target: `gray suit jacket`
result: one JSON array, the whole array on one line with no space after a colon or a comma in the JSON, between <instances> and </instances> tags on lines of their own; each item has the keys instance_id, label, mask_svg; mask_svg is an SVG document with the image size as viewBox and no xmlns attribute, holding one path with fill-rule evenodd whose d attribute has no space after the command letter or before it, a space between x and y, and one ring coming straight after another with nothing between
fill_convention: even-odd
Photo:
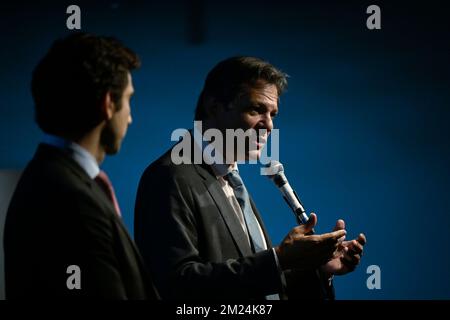
<instances>
[{"instance_id":1,"label":"gray suit jacket","mask_svg":"<svg viewBox=\"0 0 450 320\"><path fill-rule=\"evenodd\" d=\"M262 299L267 295L277 293L284 293L278 267L271 249L253 254L246 236L219 182L208 165L188 164L175 165L171 160L171 150L152 164L145 170L139 185L135 209L135 239L147 265L155 276L155 283L162 298L187 300ZM288 287L290 281L294 290L292 295L318 298L327 296L314 270L287 275ZM271 243L263 222L252 200L253 209L264 233L267 244L271 248Z\"/></svg>"}]
</instances>

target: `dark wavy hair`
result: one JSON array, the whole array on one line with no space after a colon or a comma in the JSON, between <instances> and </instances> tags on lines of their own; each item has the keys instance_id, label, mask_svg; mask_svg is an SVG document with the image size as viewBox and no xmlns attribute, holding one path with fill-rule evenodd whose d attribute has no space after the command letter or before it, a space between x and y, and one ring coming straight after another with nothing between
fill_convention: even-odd
<instances>
[{"instance_id":1,"label":"dark wavy hair","mask_svg":"<svg viewBox=\"0 0 450 320\"><path fill-rule=\"evenodd\" d=\"M118 111L121 107L120 103L124 89L128 83L128 72L140 66L140 60L134 52L113 38L97 36L80 32L54 42L50 49L33 71L31 86L32 93L35 105L35 116L37 124L46 133L72 138L79 138L97 125L103 120L100 106L103 98L109 91Z\"/></svg>"},{"instance_id":2,"label":"dark wavy hair","mask_svg":"<svg viewBox=\"0 0 450 320\"><path fill-rule=\"evenodd\" d=\"M195 113L195 120L205 120L207 116L207 109L209 105L207 102L212 100L225 106L232 102L234 102L247 92L249 88L253 88L262 84L272 84L276 86L279 96L284 92L287 86L287 75L269 63L256 57L237 56L229 58L218 63L208 74L204 84L204 87L199 97Z\"/></svg>"}]
</instances>

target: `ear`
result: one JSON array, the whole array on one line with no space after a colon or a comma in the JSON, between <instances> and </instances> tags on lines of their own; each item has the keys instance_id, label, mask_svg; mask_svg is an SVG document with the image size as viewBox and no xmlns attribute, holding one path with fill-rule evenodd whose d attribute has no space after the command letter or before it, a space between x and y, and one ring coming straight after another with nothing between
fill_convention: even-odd
<instances>
[{"instance_id":1,"label":"ear","mask_svg":"<svg viewBox=\"0 0 450 320\"><path fill-rule=\"evenodd\" d=\"M105 120L110 120L113 116L115 112L116 108L114 102L113 102L111 97L111 93L108 91L104 96L101 103L101 110Z\"/></svg>"}]
</instances>

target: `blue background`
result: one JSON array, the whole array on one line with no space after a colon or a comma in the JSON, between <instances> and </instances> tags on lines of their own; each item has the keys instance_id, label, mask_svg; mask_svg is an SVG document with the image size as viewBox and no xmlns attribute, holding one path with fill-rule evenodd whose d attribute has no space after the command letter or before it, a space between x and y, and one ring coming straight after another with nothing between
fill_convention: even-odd
<instances>
[{"instance_id":1,"label":"blue background","mask_svg":"<svg viewBox=\"0 0 450 320\"><path fill-rule=\"evenodd\" d=\"M218 61L233 55L254 55L266 59L290 75L288 92L281 98L280 113L275 124L280 130L281 156L287 175L308 210L319 214L318 232L329 232L338 218L345 219L350 238L363 231L368 239L365 255L360 267L353 273L336 279L337 297L341 299L450 299L450 267L449 132L450 107L449 26L442 1L431 1L415 6L407 2L317 1L248 1L206 2L186 0L144 4L138 1L115 1L1 4L0 101L0 169L22 169L31 158L42 135L33 120L33 105L29 87L31 71L55 39L70 33L66 28L66 6L75 3L81 7L83 31L115 36L137 52L143 60L142 68L133 74L136 93L132 103L133 122L119 155L107 158L103 165L114 184L128 229L133 233L133 209L138 182L145 167L171 146L170 135L175 128L192 128L193 110L207 73ZM258 173L259 166L240 166L246 184L261 211L274 243L279 243L296 221L273 185ZM370 31L366 28L366 7L371 4L379 4L382 14L382 30ZM374 264L381 268L381 290L368 290L366 268ZM195 3L200 3L195 20L201 32L192 34L189 13Z\"/></svg>"}]
</instances>

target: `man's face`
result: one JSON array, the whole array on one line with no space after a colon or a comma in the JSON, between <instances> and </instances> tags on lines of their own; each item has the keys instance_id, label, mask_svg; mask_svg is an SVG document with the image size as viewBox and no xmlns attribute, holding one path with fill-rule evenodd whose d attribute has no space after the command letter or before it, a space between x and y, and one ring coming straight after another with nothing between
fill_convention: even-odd
<instances>
[{"instance_id":1,"label":"man's face","mask_svg":"<svg viewBox=\"0 0 450 320\"><path fill-rule=\"evenodd\" d=\"M236 150L234 152L236 160L240 160L259 159L261 155L262 150L266 143L271 130L273 129L273 120L278 112L278 94L277 87L272 84L268 84L264 82L258 82L256 85L248 89L247 93L227 108L223 108L216 119L218 125L218 129L225 133L225 129L242 129L245 131L249 129L254 129L258 133L257 140L245 147L244 155L240 155ZM259 129L266 129L265 133L260 133ZM236 148L236 140L235 142L235 150Z\"/></svg>"},{"instance_id":2,"label":"man's face","mask_svg":"<svg viewBox=\"0 0 450 320\"><path fill-rule=\"evenodd\" d=\"M128 73L128 81L127 85L124 90L120 102L121 106L120 110L115 112L112 117L107 123L102 133L101 140L107 154L113 154L117 153L120 149L122 141L126 134L128 126L132 121L130 106L130 99L134 92L134 88L133 88L131 75L132 74Z\"/></svg>"}]
</instances>

